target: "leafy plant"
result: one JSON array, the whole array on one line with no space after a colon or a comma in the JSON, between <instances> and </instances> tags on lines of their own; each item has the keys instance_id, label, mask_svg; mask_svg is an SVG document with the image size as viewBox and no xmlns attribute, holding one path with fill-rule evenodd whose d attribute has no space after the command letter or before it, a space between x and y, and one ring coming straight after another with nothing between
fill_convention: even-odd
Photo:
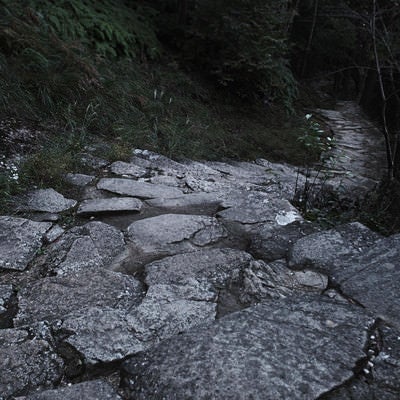
<instances>
[{"instance_id":1,"label":"leafy plant","mask_svg":"<svg viewBox=\"0 0 400 400\"><path fill-rule=\"evenodd\" d=\"M335 145L335 141L333 137L326 135L320 124L314 120L312 114L305 114L305 124L302 129L303 135L299 136L298 140L309 152L308 158L305 162L306 169L305 173L306 179L302 187L298 187L298 180L301 169L298 169L294 198L297 205L299 205L303 212L310 213L310 209L316 209L324 196L324 203L330 195L326 193L324 186L330 175L329 169L333 168L335 160L331 153Z\"/></svg>"}]
</instances>

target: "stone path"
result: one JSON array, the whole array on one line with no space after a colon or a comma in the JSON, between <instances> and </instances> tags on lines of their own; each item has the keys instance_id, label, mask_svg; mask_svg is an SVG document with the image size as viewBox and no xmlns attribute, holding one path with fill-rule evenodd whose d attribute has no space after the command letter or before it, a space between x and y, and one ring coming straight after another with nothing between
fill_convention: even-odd
<instances>
[{"instance_id":1,"label":"stone path","mask_svg":"<svg viewBox=\"0 0 400 400\"><path fill-rule=\"evenodd\" d=\"M0 217L0 399L137 399L329 399L400 399L400 235L384 238L358 223L347 224L325 232L304 219L290 203L297 182L306 180L294 167L258 160L254 162L178 162L148 151L134 150L130 162L117 162L107 166L100 161L92 176L69 175L67 179L76 186L76 199L68 199L51 189L30 192L20 200L20 215ZM62 223L69 218L76 219L71 228Z\"/></svg>"},{"instance_id":2,"label":"stone path","mask_svg":"<svg viewBox=\"0 0 400 400\"><path fill-rule=\"evenodd\" d=\"M381 132L366 118L358 104L352 101L343 101L338 103L335 110L328 110L320 109L316 112L325 119L335 138L335 146L330 155L333 159L332 167L328 173L334 176L328 180L327 184L335 188L339 188L345 196L351 194L352 197L363 197L376 187L386 172L386 156L383 136Z\"/></svg>"}]
</instances>

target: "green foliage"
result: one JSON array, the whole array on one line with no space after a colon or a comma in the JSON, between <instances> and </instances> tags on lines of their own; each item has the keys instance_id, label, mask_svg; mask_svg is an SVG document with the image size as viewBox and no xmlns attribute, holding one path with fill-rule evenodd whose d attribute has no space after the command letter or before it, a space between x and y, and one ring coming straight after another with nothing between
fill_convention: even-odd
<instances>
[{"instance_id":1,"label":"green foliage","mask_svg":"<svg viewBox=\"0 0 400 400\"><path fill-rule=\"evenodd\" d=\"M170 19L167 26L162 29L166 37L183 52L185 62L214 76L221 84L233 89L242 96L254 102L254 95L266 98L270 104L284 105L287 110L292 110L293 102L297 94L296 84L290 69L288 58L289 47L287 41L287 25L289 16L286 8L287 2L282 0L278 1L253 1L237 0L231 1L222 0L218 1L188 1L188 13L185 24L178 20L178 24L172 24Z\"/></svg>"}]
</instances>

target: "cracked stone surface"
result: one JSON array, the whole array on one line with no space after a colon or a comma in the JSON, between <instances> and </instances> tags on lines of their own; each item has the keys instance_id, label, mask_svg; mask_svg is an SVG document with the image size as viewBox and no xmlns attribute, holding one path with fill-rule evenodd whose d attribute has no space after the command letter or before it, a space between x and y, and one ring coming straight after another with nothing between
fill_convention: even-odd
<instances>
[{"instance_id":1,"label":"cracked stone surface","mask_svg":"<svg viewBox=\"0 0 400 400\"><path fill-rule=\"evenodd\" d=\"M36 337L32 337L26 330L12 329L1 329L0 332L0 398L8 398L39 387L44 388L51 386L61 379L63 366L63 361L52 348L48 342Z\"/></svg>"},{"instance_id":2,"label":"cracked stone surface","mask_svg":"<svg viewBox=\"0 0 400 400\"><path fill-rule=\"evenodd\" d=\"M138 212L141 210L143 203L139 200L134 198L126 197L115 197L117 198L99 199L92 199L83 201L80 205L77 211L78 215L88 214L105 213L110 213L131 211Z\"/></svg>"},{"instance_id":3,"label":"cracked stone surface","mask_svg":"<svg viewBox=\"0 0 400 400\"><path fill-rule=\"evenodd\" d=\"M144 199L153 198L173 198L182 195L182 191L176 188L170 186L153 184L144 182L139 182L131 179L115 178L103 178L97 183L97 188L122 195L136 197Z\"/></svg>"},{"instance_id":4,"label":"cracked stone surface","mask_svg":"<svg viewBox=\"0 0 400 400\"><path fill-rule=\"evenodd\" d=\"M114 258L124 251L125 245L123 234L118 230L112 226L98 221L94 221L81 226L75 227L61 235L58 240L47 249L45 257L41 260L41 264L58 274L64 274L68 271L74 271L91 267L106 267L111 264Z\"/></svg>"},{"instance_id":5,"label":"cracked stone surface","mask_svg":"<svg viewBox=\"0 0 400 400\"><path fill-rule=\"evenodd\" d=\"M15 270L23 271L34 258L37 252L41 247L44 236L53 224L45 222L35 222L27 219L3 216L0 216L0 269Z\"/></svg>"},{"instance_id":6,"label":"cracked stone surface","mask_svg":"<svg viewBox=\"0 0 400 400\"><path fill-rule=\"evenodd\" d=\"M71 385L70 383L68 386L52 390L48 390L22 397L18 397L17 400L90 400L120 400L122 399L110 385L104 381L100 380L94 380Z\"/></svg>"},{"instance_id":7,"label":"cracked stone surface","mask_svg":"<svg viewBox=\"0 0 400 400\"><path fill-rule=\"evenodd\" d=\"M22 199L19 208L22 211L33 211L55 213L66 211L74 207L77 203L77 201L72 199L68 199L53 189L40 189L33 191L29 193Z\"/></svg>"},{"instance_id":8,"label":"cracked stone surface","mask_svg":"<svg viewBox=\"0 0 400 400\"><path fill-rule=\"evenodd\" d=\"M261 258L266 261L272 261L284 258L286 258L291 247L301 238L312 234L318 232L318 227L307 221L297 221L278 227L270 224L264 224L258 232L253 237L251 243L251 252L256 256Z\"/></svg>"},{"instance_id":9,"label":"cracked stone surface","mask_svg":"<svg viewBox=\"0 0 400 400\"><path fill-rule=\"evenodd\" d=\"M197 328L181 335L162 342L157 347L133 357L124 364L123 370L131 398L148 399L156 392L159 398L171 398L187 399L191 398L236 399L260 398L283 399L314 399L352 377L352 369L365 355L363 348L366 341L366 327L371 324L371 318L358 308L325 300L320 297L306 297L301 296L272 302L263 303L225 317L212 325Z\"/></svg>"},{"instance_id":10,"label":"cracked stone surface","mask_svg":"<svg viewBox=\"0 0 400 400\"><path fill-rule=\"evenodd\" d=\"M227 237L227 232L219 222L213 217L196 215L170 214L165 214L156 217L148 218L134 222L127 228L127 237L133 252L138 254L138 256L155 258L187 252L194 251L202 247L215 244Z\"/></svg>"},{"instance_id":11,"label":"cracked stone surface","mask_svg":"<svg viewBox=\"0 0 400 400\"><path fill-rule=\"evenodd\" d=\"M43 278L21 289L18 294L19 310L14 322L17 327L39 321L61 319L70 313L90 307L108 307L116 309L128 309L138 304L143 297L142 286L135 278L107 270L91 268L87 270L71 271L66 276Z\"/></svg>"}]
</instances>

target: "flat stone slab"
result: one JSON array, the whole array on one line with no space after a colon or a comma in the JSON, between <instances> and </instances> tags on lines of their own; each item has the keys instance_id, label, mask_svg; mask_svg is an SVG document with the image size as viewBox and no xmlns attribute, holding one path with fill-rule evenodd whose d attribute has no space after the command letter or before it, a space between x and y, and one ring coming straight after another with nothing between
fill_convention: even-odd
<instances>
[{"instance_id":1,"label":"flat stone slab","mask_svg":"<svg viewBox=\"0 0 400 400\"><path fill-rule=\"evenodd\" d=\"M20 326L44 320L48 321L65 318L69 314L90 307L108 307L116 309L128 309L139 304L143 296L142 285L133 277L102 269L91 268L87 270L73 271L64 276L43 278L23 288L18 292L19 310L14 322L16 326Z\"/></svg>"},{"instance_id":2,"label":"flat stone slab","mask_svg":"<svg viewBox=\"0 0 400 400\"><path fill-rule=\"evenodd\" d=\"M351 378L356 364L366 356L363 349L367 339L367 329L373 321L360 308L351 305L336 303L319 296L312 297L296 296L274 302L267 302L227 316L213 324L195 328L186 333L162 342L156 347L131 358L123 364L124 381L131 397L139 400L152 398L155 392L159 398L200 399L315 399Z\"/></svg>"},{"instance_id":3,"label":"flat stone slab","mask_svg":"<svg viewBox=\"0 0 400 400\"><path fill-rule=\"evenodd\" d=\"M94 381L89 381L67 386L52 390L47 390L39 393L35 393L27 396L17 398L16 400L89 400L120 400L122 399L110 385L104 381L100 380L92 380Z\"/></svg>"},{"instance_id":4,"label":"flat stone slab","mask_svg":"<svg viewBox=\"0 0 400 400\"><path fill-rule=\"evenodd\" d=\"M98 182L97 187L99 189L104 190L126 196L138 197L143 199L156 198L172 198L181 196L183 192L177 188L164 185L160 185L137 181L129 179L117 178L103 178Z\"/></svg>"},{"instance_id":5,"label":"flat stone slab","mask_svg":"<svg viewBox=\"0 0 400 400\"><path fill-rule=\"evenodd\" d=\"M41 339L35 336L32 337L27 331L16 329L0 329L0 396L5 399L18 395L26 391L31 391L35 389L48 387L56 383L61 379L63 371L63 361L52 348L47 341Z\"/></svg>"},{"instance_id":6,"label":"flat stone slab","mask_svg":"<svg viewBox=\"0 0 400 400\"><path fill-rule=\"evenodd\" d=\"M127 228L127 237L133 253L132 258L135 258L135 253L139 256L157 258L161 256L165 256L198 250L199 248L216 244L227 237L227 232L219 222L213 217L196 215L170 214L167 214L145 219L134 222Z\"/></svg>"},{"instance_id":7,"label":"flat stone slab","mask_svg":"<svg viewBox=\"0 0 400 400\"><path fill-rule=\"evenodd\" d=\"M121 161L117 161L113 163L112 163L110 167L111 172L117 175L125 175L137 178L145 177L148 173L147 169L139 166L135 164Z\"/></svg>"},{"instance_id":8,"label":"flat stone slab","mask_svg":"<svg viewBox=\"0 0 400 400\"><path fill-rule=\"evenodd\" d=\"M149 206L167 210L173 210L204 209L212 209L217 211L219 205L223 202L222 195L215 193L189 193L191 194L186 194L179 197L167 199L163 198L158 198L154 199L146 200L146 202Z\"/></svg>"},{"instance_id":9,"label":"flat stone slab","mask_svg":"<svg viewBox=\"0 0 400 400\"><path fill-rule=\"evenodd\" d=\"M81 174L77 173L73 174L69 173L65 176L65 180L69 183L76 186L80 186L82 187L87 185L92 182L95 178L94 176L90 175Z\"/></svg>"},{"instance_id":10,"label":"flat stone slab","mask_svg":"<svg viewBox=\"0 0 400 400\"><path fill-rule=\"evenodd\" d=\"M134 198L128 197L114 197L116 198L100 199L86 200L81 203L77 211L77 215L92 214L104 213L127 212L139 212L144 204L139 200Z\"/></svg>"},{"instance_id":11,"label":"flat stone slab","mask_svg":"<svg viewBox=\"0 0 400 400\"><path fill-rule=\"evenodd\" d=\"M42 241L47 231L51 228L52 224L45 222L35 222L27 219L3 216L0 216L0 268L6 269L23 271L34 258L37 252L42 247Z\"/></svg>"},{"instance_id":12,"label":"flat stone slab","mask_svg":"<svg viewBox=\"0 0 400 400\"><path fill-rule=\"evenodd\" d=\"M321 271L326 274L331 275L336 268L344 268L345 261L351 257L359 255L375 243L381 236L377 234L358 222L343 225L339 227L329 230L312 234L299 239L293 246L289 254L288 263L289 267L295 269L301 269L306 267Z\"/></svg>"},{"instance_id":13,"label":"flat stone slab","mask_svg":"<svg viewBox=\"0 0 400 400\"><path fill-rule=\"evenodd\" d=\"M78 203L74 200L65 198L63 195L57 192L53 189L40 189L30 192L21 199L21 204L19 207L19 211L28 211L56 213L66 211L74 207Z\"/></svg>"},{"instance_id":14,"label":"flat stone slab","mask_svg":"<svg viewBox=\"0 0 400 400\"><path fill-rule=\"evenodd\" d=\"M253 259L251 255L243 251L228 248L222 249L203 249L195 252L180 254L155 261L145 267L146 276L145 281L147 285L151 286L155 284L174 284L206 287L211 288L214 286L214 291L227 285L229 281L239 280L240 273L246 268Z\"/></svg>"},{"instance_id":15,"label":"flat stone slab","mask_svg":"<svg viewBox=\"0 0 400 400\"><path fill-rule=\"evenodd\" d=\"M77 311L66 316L59 328L65 330L70 333L65 342L74 347L83 357L84 364L92 365L120 360L131 354L135 354L145 349L144 345L136 336L136 330L134 324L131 325L127 314L124 310L102 306L104 307L93 307Z\"/></svg>"}]
</instances>

